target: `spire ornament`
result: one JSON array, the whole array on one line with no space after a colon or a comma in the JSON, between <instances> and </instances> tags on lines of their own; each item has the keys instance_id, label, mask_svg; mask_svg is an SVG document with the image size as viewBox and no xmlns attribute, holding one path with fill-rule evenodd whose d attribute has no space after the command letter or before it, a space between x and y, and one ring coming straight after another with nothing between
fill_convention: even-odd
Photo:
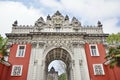
<instances>
[{"instance_id":1,"label":"spire ornament","mask_svg":"<svg viewBox=\"0 0 120 80\"><path fill-rule=\"evenodd\" d=\"M12 24L12 26L17 26L18 25L18 21L17 20L13 22L15 23Z\"/></svg>"},{"instance_id":2,"label":"spire ornament","mask_svg":"<svg viewBox=\"0 0 120 80\"><path fill-rule=\"evenodd\" d=\"M51 20L51 18L49 14L47 17L47 20Z\"/></svg>"},{"instance_id":3,"label":"spire ornament","mask_svg":"<svg viewBox=\"0 0 120 80\"><path fill-rule=\"evenodd\" d=\"M68 20L69 20L69 18L67 14L65 17L65 21Z\"/></svg>"},{"instance_id":4,"label":"spire ornament","mask_svg":"<svg viewBox=\"0 0 120 80\"><path fill-rule=\"evenodd\" d=\"M99 26L97 27L102 27L103 26L99 20L97 24Z\"/></svg>"}]
</instances>

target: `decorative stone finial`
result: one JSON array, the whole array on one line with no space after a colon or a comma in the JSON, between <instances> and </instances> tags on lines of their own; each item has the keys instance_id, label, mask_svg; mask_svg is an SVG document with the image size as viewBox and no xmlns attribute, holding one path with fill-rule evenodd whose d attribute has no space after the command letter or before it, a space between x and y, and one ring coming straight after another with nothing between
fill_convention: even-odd
<instances>
[{"instance_id":1,"label":"decorative stone finial","mask_svg":"<svg viewBox=\"0 0 120 80\"><path fill-rule=\"evenodd\" d=\"M17 26L18 23L17 20L13 22L15 23L12 24L12 26Z\"/></svg>"},{"instance_id":2,"label":"decorative stone finial","mask_svg":"<svg viewBox=\"0 0 120 80\"><path fill-rule=\"evenodd\" d=\"M55 14L56 15L61 15L61 13L57 10Z\"/></svg>"},{"instance_id":3,"label":"decorative stone finial","mask_svg":"<svg viewBox=\"0 0 120 80\"><path fill-rule=\"evenodd\" d=\"M72 21L79 21L74 17L73 16Z\"/></svg>"},{"instance_id":4,"label":"decorative stone finial","mask_svg":"<svg viewBox=\"0 0 120 80\"><path fill-rule=\"evenodd\" d=\"M69 20L69 18L67 14L65 17L65 20Z\"/></svg>"},{"instance_id":5,"label":"decorative stone finial","mask_svg":"<svg viewBox=\"0 0 120 80\"><path fill-rule=\"evenodd\" d=\"M44 21L43 17L41 17L37 20L40 21Z\"/></svg>"},{"instance_id":6,"label":"decorative stone finial","mask_svg":"<svg viewBox=\"0 0 120 80\"><path fill-rule=\"evenodd\" d=\"M51 18L49 14L47 17L47 20L51 20Z\"/></svg>"},{"instance_id":7,"label":"decorative stone finial","mask_svg":"<svg viewBox=\"0 0 120 80\"><path fill-rule=\"evenodd\" d=\"M102 27L102 25L100 21L98 21L97 25L99 26L97 27Z\"/></svg>"}]
</instances>

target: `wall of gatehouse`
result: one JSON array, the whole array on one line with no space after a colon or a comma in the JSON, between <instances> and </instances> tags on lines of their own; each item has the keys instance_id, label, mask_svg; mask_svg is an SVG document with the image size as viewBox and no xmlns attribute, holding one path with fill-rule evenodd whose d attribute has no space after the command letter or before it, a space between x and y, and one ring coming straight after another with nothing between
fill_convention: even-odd
<instances>
[{"instance_id":1,"label":"wall of gatehouse","mask_svg":"<svg viewBox=\"0 0 120 80\"><path fill-rule=\"evenodd\" d=\"M104 58L106 54L104 44L105 40L108 35L103 33L103 28L101 23L99 20L96 26L82 26L80 21L74 17L73 17L71 21L69 20L69 16L63 16L58 10L54 15L50 16L48 14L46 21L41 17L36 21L34 25L18 25L17 21L14 22L12 26L12 31L11 33L7 33L6 36L8 37L9 41L12 45L10 52L9 59L8 59L11 64L10 68L8 70L7 75L8 75L5 80L45 80L46 74L46 68L45 61L47 53L51 50L55 48L62 48L66 50L70 54L71 58L71 62L70 73L71 71L70 78L72 80L115 80L113 79L119 80L120 78L118 74L119 74L120 70L116 66L112 71L109 67L109 65L104 65L105 58L104 60ZM102 64L104 69L105 73L104 75L95 75L94 73L93 64ZM18 76L15 76L11 75L12 71L12 69L14 65L22 65L21 70L22 70L22 74ZM98 50L100 54L100 56L93 56L89 55L91 54L90 44L94 44L98 46ZM25 52L25 56L23 57L16 57L18 50L18 46L21 45L26 45ZM2 79L0 76L0 80Z\"/></svg>"}]
</instances>

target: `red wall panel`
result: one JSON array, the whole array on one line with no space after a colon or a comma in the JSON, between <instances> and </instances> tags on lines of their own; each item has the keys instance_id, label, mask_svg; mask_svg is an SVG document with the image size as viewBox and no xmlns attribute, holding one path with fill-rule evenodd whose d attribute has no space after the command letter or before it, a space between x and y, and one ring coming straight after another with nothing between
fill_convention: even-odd
<instances>
[{"instance_id":1,"label":"red wall panel","mask_svg":"<svg viewBox=\"0 0 120 80\"><path fill-rule=\"evenodd\" d=\"M0 65L0 79L1 79L3 71L3 68L4 66L1 62Z\"/></svg>"},{"instance_id":2,"label":"red wall panel","mask_svg":"<svg viewBox=\"0 0 120 80\"><path fill-rule=\"evenodd\" d=\"M120 72L120 68L116 68L116 66L114 69L110 69L109 66L110 65L104 65L105 60L106 62L105 55L106 57L106 52L104 46L101 44L97 44L98 48L98 49L100 56L91 56L90 51L89 45L91 44L86 43L85 46L85 50L88 64L89 71L90 77L91 80L120 80L120 75L119 77ZM93 66L93 64L103 64L104 72L105 70L105 75L94 75Z\"/></svg>"},{"instance_id":3,"label":"red wall panel","mask_svg":"<svg viewBox=\"0 0 120 80\"><path fill-rule=\"evenodd\" d=\"M12 65L10 68L8 71L10 72L8 72L9 74L7 80L27 80L27 76L29 64L30 55L31 51L31 44L26 44L26 48L25 55L24 57L16 57L17 50L18 44L14 44L11 49L9 58L9 62L13 65L23 65L22 74L22 76L11 76Z\"/></svg>"},{"instance_id":4,"label":"red wall panel","mask_svg":"<svg viewBox=\"0 0 120 80\"><path fill-rule=\"evenodd\" d=\"M120 68L116 67L116 66L112 69L110 69L109 65L104 65L104 63L106 60L105 61L105 56L106 52L104 46L101 44L97 44L98 48L98 49L100 56L91 56L90 52L89 45L87 42L85 45L85 49L86 55L88 66L90 78L92 80L120 80L120 75L119 77L120 72ZM11 64L11 66L9 67L6 66L0 63L0 80L27 80L27 76L29 64L30 55L31 51L31 44L26 44L26 48L25 57L16 57L16 55L18 44L15 44L11 47L10 52L9 61ZM23 65L23 67L22 76L11 76L12 64L13 65ZM93 64L103 64L104 69L105 73L105 75L94 75L93 66Z\"/></svg>"},{"instance_id":5,"label":"red wall panel","mask_svg":"<svg viewBox=\"0 0 120 80\"><path fill-rule=\"evenodd\" d=\"M87 58L88 66L90 74L90 79L95 80L101 80L101 79L103 80L107 80L107 77L105 77L106 75L99 76L95 75L94 74L93 68L93 64L100 64L104 63L105 59L104 61L104 56L106 56L102 54L105 54L104 50L101 44L98 44L98 48L99 54L101 56L91 56L89 45L89 44L86 43L85 45L85 49Z\"/></svg>"},{"instance_id":6,"label":"red wall panel","mask_svg":"<svg viewBox=\"0 0 120 80\"><path fill-rule=\"evenodd\" d=\"M5 65L0 62L0 80L7 80L8 71L9 67Z\"/></svg>"}]
</instances>

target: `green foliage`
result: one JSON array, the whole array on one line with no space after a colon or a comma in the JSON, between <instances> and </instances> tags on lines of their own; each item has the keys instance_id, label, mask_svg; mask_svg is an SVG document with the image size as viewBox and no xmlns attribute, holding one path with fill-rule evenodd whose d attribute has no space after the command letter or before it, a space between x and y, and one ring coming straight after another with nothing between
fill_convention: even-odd
<instances>
[{"instance_id":1,"label":"green foliage","mask_svg":"<svg viewBox=\"0 0 120 80\"><path fill-rule=\"evenodd\" d=\"M114 47L110 47L109 50L108 54L105 58L109 60L110 60L110 68L113 68L116 64L116 66L120 67L120 46L116 47L115 45Z\"/></svg>"},{"instance_id":2,"label":"green foliage","mask_svg":"<svg viewBox=\"0 0 120 80\"><path fill-rule=\"evenodd\" d=\"M67 77L66 73L61 74L58 78L58 80L67 80Z\"/></svg>"},{"instance_id":3,"label":"green foliage","mask_svg":"<svg viewBox=\"0 0 120 80\"><path fill-rule=\"evenodd\" d=\"M110 43L108 44L113 46L109 48L109 51L105 58L109 60L110 62L110 68L113 68L116 64L116 66L120 67L120 33L116 33L118 34L112 34L107 37L107 42Z\"/></svg>"},{"instance_id":4,"label":"green foliage","mask_svg":"<svg viewBox=\"0 0 120 80\"><path fill-rule=\"evenodd\" d=\"M112 44L116 44L120 43L120 33L116 33L118 34L112 34L107 37L107 41L108 43L114 45Z\"/></svg>"},{"instance_id":5,"label":"green foliage","mask_svg":"<svg viewBox=\"0 0 120 80\"><path fill-rule=\"evenodd\" d=\"M0 36L0 54L2 54L2 56L6 56L8 54L6 45L7 43L7 38L2 38L4 37Z\"/></svg>"}]
</instances>

